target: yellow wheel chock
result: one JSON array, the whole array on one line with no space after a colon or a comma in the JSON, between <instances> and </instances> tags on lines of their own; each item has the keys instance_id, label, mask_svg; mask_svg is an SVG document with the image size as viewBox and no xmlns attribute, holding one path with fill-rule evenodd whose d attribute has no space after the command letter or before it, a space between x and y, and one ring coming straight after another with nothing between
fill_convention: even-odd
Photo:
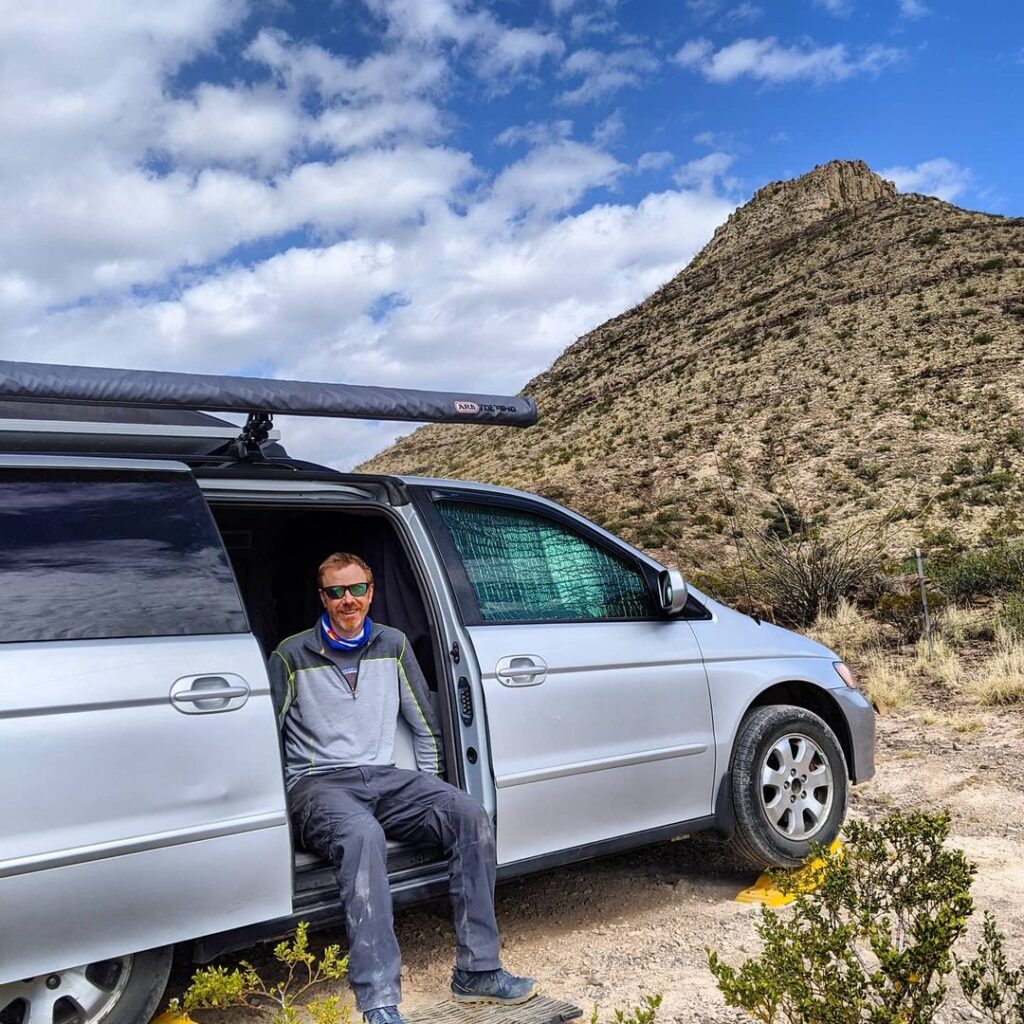
<instances>
[{"instance_id":1,"label":"yellow wheel chock","mask_svg":"<svg viewBox=\"0 0 1024 1024\"><path fill-rule=\"evenodd\" d=\"M748 904L759 904L772 908L782 907L792 902L797 893L809 892L817 887L825 861L821 858L817 858L811 862L793 870L790 880L792 891L784 893L778 889L769 874L762 874L753 885L739 893L735 898L736 902ZM836 838L829 847L829 853L841 853L842 847L840 840Z\"/></svg>"}]
</instances>

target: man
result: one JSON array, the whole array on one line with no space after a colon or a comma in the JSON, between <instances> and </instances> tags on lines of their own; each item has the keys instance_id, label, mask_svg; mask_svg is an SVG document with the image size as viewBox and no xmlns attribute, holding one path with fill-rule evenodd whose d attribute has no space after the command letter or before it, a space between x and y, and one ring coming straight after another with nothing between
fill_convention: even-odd
<instances>
[{"instance_id":1,"label":"man","mask_svg":"<svg viewBox=\"0 0 1024 1024\"><path fill-rule=\"evenodd\" d=\"M325 611L312 629L284 640L269 660L271 687L283 735L286 782L293 825L304 846L335 865L349 940L349 979L367 1024L404 1024L396 1008L400 1000L400 954L394 933L387 870L387 838L442 847L447 857L457 945L451 992L456 1001L516 1004L536 994L535 981L510 975L501 968L494 908L495 846L491 824L483 808L467 794L443 781L443 753L438 720L422 673L404 633L372 622L367 615L373 598L373 573L362 559L350 553L334 553L319 568L319 595ZM401 770L392 764L398 713L412 728L417 771Z\"/></svg>"}]
</instances>

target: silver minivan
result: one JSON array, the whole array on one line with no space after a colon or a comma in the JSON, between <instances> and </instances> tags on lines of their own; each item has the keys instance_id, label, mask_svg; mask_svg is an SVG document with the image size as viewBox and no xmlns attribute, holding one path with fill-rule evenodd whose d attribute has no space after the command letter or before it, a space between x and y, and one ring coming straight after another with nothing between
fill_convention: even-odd
<instances>
[{"instance_id":1,"label":"silver minivan","mask_svg":"<svg viewBox=\"0 0 1024 1024\"><path fill-rule=\"evenodd\" d=\"M339 412L296 396L304 385L0 363L0 823L0 1024L135 1024L149 1019L163 994L174 948L197 963L290 931L300 919L321 927L341 921L333 868L295 845L286 811L280 748L264 660L280 639L308 627L319 613L314 571L324 555L338 548L360 552L379 579L372 616L407 633L433 690L442 721L449 780L478 799L495 821L501 878L708 829L723 835L753 865L791 865L836 834L845 814L848 786L874 774L874 713L837 656L816 642L725 608L625 542L566 508L529 493L458 481L345 474L287 457L269 423L268 410L388 417L380 395L354 411L351 388ZM442 894L448 881L439 851L392 843L388 860L396 904ZM417 405L423 393L389 392L409 419L515 416L516 399L441 395L446 417ZM256 409L245 429L193 410ZM410 738L400 732L396 762L413 766Z\"/></svg>"}]
</instances>

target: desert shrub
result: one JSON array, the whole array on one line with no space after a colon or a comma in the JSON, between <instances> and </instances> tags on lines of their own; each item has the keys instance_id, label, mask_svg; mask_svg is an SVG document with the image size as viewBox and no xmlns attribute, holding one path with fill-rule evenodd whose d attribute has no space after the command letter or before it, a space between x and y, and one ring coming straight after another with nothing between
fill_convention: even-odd
<instances>
[{"instance_id":1,"label":"desert shrub","mask_svg":"<svg viewBox=\"0 0 1024 1024\"><path fill-rule=\"evenodd\" d=\"M287 968L283 980L269 985L249 962L242 961L239 968L230 971L219 965L198 970L181 1000L171 1000L170 1011L187 1013L195 1009L240 1007L272 1011L271 1024L295 1024L300 1020L303 1007L314 1024L348 1024L351 1013L336 994L302 1001L314 987L327 980L339 980L347 974L348 958L341 956L338 945L327 946L319 958L308 947L308 924L300 921L293 940L280 942L274 949L274 958Z\"/></svg>"},{"instance_id":2,"label":"desert shrub","mask_svg":"<svg viewBox=\"0 0 1024 1024\"><path fill-rule=\"evenodd\" d=\"M987 549L969 551L934 563L930 571L931 578L950 599L960 602L968 602L979 596L1004 596L1020 590L1024 584L1024 542L1014 541L999 544Z\"/></svg>"},{"instance_id":3,"label":"desert shrub","mask_svg":"<svg viewBox=\"0 0 1024 1024\"><path fill-rule=\"evenodd\" d=\"M986 912L982 938L976 955L970 962L962 962L956 957L957 973L961 988L968 1002L987 1019L997 1024L1024 1024L1024 965L1012 969L1008 965L1004 949L1005 936L998 930L991 914Z\"/></svg>"},{"instance_id":4,"label":"desert shrub","mask_svg":"<svg viewBox=\"0 0 1024 1024\"><path fill-rule=\"evenodd\" d=\"M819 614L834 615L841 600L855 597L881 571L882 549L874 536L862 530L825 538L816 534L787 541L771 536L751 545L748 575L753 602L768 609L777 620L803 626L813 623Z\"/></svg>"},{"instance_id":5,"label":"desert shrub","mask_svg":"<svg viewBox=\"0 0 1024 1024\"><path fill-rule=\"evenodd\" d=\"M615 1024L655 1024L657 1012L662 1002L661 993L643 997L640 1003L627 1011L616 1009L613 1013L612 1019ZM599 1011L595 1004L588 1024L599 1024Z\"/></svg>"},{"instance_id":6,"label":"desert shrub","mask_svg":"<svg viewBox=\"0 0 1024 1024\"><path fill-rule=\"evenodd\" d=\"M708 950L709 966L728 1005L741 1008L766 1024L925 1024L933 1020L947 992L946 978L953 969L952 945L963 933L973 906L969 890L974 870L961 850L944 848L949 835L949 816L917 812L907 815L895 813L877 825L855 821L846 825L846 849L833 853L816 851L822 862L815 891L796 894L791 915L783 916L765 907L756 930L765 944L761 955L735 968L724 963L715 952ZM793 883L784 876L778 879L779 886L793 892Z\"/></svg>"},{"instance_id":7,"label":"desert shrub","mask_svg":"<svg viewBox=\"0 0 1024 1024\"><path fill-rule=\"evenodd\" d=\"M997 627L1010 636L1017 640L1024 640L1024 590L1018 590L1007 598L997 617Z\"/></svg>"},{"instance_id":8,"label":"desert shrub","mask_svg":"<svg viewBox=\"0 0 1024 1024\"><path fill-rule=\"evenodd\" d=\"M769 521L764 530L769 536L784 540L806 531L811 524L804 514L791 502L784 499L777 499L775 503L761 514Z\"/></svg>"},{"instance_id":9,"label":"desert shrub","mask_svg":"<svg viewBox=\"0 0 1024 1024\"><path fill-rule=\"evenodd\" d=\"M958 689L962 686L964 677L964 668L959 656L942 635L934 637L930 647L925 639L919 639L914 646L914 656L906 665L906 669L914 679L927 679L941 684L951 689Z\"/></svg>"},{"instance_id":10,"label":"desert shrub","mask_svg":"<svg viewBox=\"0 0 1024 1024\"><path fill-rule=\"evenodd\" d=\"M924 618L920 591L916 587L906 592L890 591L882 594L875 603L874 611L878 621L891 627L900 640L904 642L914 642L924 634ZM939 590L929 587L928 592L929 613L935 615L947 602L946 597Z\"/></svg>"}]
</instances>

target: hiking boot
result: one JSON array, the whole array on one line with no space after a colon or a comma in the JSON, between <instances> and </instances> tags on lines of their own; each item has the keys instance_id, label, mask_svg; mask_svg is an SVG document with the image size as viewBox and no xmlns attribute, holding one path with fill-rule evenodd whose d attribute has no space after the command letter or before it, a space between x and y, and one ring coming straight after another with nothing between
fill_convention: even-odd
<instances>
[{"instance_id":1,"label":"hiking boot","mask_svg":"<svg viewBox=\"0 0 1024 1024\"><path fill-rule=\"evenodd\" d=\"M367 1024L406 1024L395 1005L369 1009L363 1013L363 1021Z\"/></svg>"},{"instance_id":2,"label":"hiking boot","mask_svg":"<svg viewBox=\"0 0 1024 1024\"><path fill-rule=\"evenodd\" d=\"M514 976L501 969L486 971L471 971L455 968L452 977L452 996L455 1001L461 1003L490 1003L512 1005L525 1002L537 994L538 984L534 979Z\"/></svg>"}]
</instances>

